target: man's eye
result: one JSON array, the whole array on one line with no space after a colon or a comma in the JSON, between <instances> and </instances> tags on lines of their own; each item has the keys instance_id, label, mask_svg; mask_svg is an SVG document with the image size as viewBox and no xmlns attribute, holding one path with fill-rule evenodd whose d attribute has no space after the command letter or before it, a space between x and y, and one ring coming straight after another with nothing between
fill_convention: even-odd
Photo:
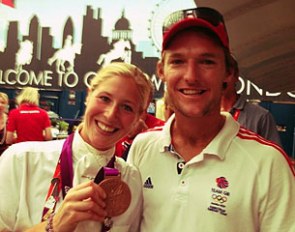
<instances>
[{"instance_id":1,"label":"man's eye","mask_svg":"<svg viewBox=\"0 0 295 232\"><path fill-rule=\"evenodd\" d=\"M185 62L181 59L172 59L172 61L171 59L169 63L172 64L181 64Z\"/></svg>"},{"instance_id":2,"label":"man's eye","mask_svg":"<svg viewBox=\"0 0 295 232\"><path fill-rule=\"evenodd\" d=\"M211 64L215 64L215 61L210 59L205 59L201 61L202 64L211 65Z\"/></svg>"}]
</instances>

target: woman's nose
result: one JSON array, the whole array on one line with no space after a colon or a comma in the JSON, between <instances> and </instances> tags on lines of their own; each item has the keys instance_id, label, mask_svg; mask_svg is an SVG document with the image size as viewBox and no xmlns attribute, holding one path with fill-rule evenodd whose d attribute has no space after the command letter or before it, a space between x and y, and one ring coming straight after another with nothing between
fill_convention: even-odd
<instances>
[{"instance_id":1,"label":"woman's nose","mask_svg":"<svg viewBox=\"0 0 295 232\"><path fill-rule=\"evenodd\" d=\"M109 106L106 111L105 114L108 119L116 119L118 116L119 111L119 107L115 104L113 104Z\"/></svg>"}]
</instances>

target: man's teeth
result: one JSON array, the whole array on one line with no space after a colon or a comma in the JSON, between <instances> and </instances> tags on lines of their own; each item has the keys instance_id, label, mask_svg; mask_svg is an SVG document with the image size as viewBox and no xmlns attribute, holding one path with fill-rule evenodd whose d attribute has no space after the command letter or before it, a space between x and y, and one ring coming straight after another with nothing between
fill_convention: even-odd
<instances>
[{"instance_id":1,"label":"man's teeth","mask_svg":"<svg viewBox=\"0 0 295 232\"><path fill-rule=\"evenodd\" d=\"M199 94L203 93L203 90L183 90L182 92L187 95L192 95Z\"/></svg>"},{"instance_id":2,"label":"man's teeth","mask_svg":"<svg viewBox=\"0 0 295 232\"><path fill-rule=\"evenodd\" d=\"M102 130L106 132L112 132L116 129L115 128L106 126L105 124L99 123L98 122L98 127Z\"/></svg>"}]
</instances>

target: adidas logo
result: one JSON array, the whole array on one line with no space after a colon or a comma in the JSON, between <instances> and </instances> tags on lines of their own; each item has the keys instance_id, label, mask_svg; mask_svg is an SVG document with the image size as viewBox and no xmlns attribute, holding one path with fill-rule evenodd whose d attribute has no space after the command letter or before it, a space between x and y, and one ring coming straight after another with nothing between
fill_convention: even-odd
<instances>
[{"instance_id":1,"label":"adidas logo","mask_svg":"<svg viewBox=\"0 0 295 232\"><path fill-rule=\"evenodd\" d=\"M144 183L143 187L146 188L150 188L151 190L154 186L153 185L150 177L148 177Z\"/></svg>"}]
</instances>

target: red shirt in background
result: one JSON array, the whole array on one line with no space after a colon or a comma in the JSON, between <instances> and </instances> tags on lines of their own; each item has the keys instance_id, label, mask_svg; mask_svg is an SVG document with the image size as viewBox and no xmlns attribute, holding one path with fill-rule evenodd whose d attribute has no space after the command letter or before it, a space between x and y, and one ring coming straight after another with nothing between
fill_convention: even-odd
<instances>
[{"instance_id":1,"label":"red shirt in background","mask_svg":"<svg viewBox=\"0 0 295 232\"><path fill-rule=\"evenodd\" d=\"M17 135L17 142L30 141L44 141L44 137L43 132L46 128L51 127L51 123L48 115L46 111L42 109L35 105L25 104L21 104L18 108L14 109L9 112L7 128L7 131L13 132L16 131Z\"/></svg>"}]
</instances>

